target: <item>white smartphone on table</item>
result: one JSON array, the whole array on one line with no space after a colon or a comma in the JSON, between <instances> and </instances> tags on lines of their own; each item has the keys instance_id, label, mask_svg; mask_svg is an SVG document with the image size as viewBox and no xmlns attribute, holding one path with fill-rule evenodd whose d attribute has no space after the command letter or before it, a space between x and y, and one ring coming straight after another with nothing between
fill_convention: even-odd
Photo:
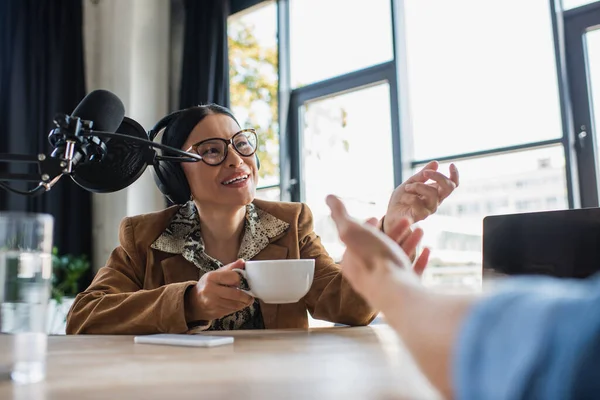
<instances>
[{"instance_id":1,"label":"white smartphone on table","mask_svg":"<svg viewBox=\"0 0 600 400\"><path fill-rule=\"evenodd\" d=\"M178 346L197 347L213 347L234 343L234 337L226 336L191 335L185 334L154 334L152 335L134 336L134 343L139 344L153 344Z\"/></svg>"}]
</instances>

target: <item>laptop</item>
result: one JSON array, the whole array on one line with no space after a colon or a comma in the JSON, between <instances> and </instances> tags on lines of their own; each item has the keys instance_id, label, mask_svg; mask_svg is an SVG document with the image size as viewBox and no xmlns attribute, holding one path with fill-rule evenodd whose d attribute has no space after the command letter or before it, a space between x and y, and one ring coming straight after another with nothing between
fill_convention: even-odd
<instances>
[{"instance_id":1,"label":"laptop","mask_svg":"<svg viewBox=\"0 0 600 400\"><path fill-rule=\"evenodd\" d=\"M600 271L600 208L578 209L490 216L483 219L483 277L496 274L519 275L544 275L568 278L585 278Z\"/></svg>"}]
</instances>

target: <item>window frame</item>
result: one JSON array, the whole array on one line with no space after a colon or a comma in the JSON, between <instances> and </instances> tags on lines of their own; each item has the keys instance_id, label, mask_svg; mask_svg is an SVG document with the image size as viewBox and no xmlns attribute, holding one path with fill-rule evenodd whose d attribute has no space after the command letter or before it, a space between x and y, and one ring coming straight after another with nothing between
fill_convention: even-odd
<instances>
[{"instance_id":1,"label":"window frame","mask_svg":"<svg viewBox=\"0 0 600 400\"><path fill-rule=\"evenodd\" d=\"M598 132L594 124L594 119L592 115L592 94L589 90L589 75L586 50L583 36L590 27L600 25L600 1L562 12L562 22L564 34L564 38L561 44L565 59L565 63L568 73L564 85L569 94L568 104L564 105L568 112L566 116L568 137L575 155L575 163L578 173L578 183L581 207L599 207L599 196L596 145ZM595 184L589 185L589 181Z\"/></svg>"}]
</instances>

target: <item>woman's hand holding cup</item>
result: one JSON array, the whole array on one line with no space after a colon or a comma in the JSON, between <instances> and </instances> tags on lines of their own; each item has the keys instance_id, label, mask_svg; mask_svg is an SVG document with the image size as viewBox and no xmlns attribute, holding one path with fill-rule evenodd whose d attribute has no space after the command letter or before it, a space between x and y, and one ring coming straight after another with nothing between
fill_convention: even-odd
<instances>
[{"instance_id":1,"label":"woman's hand holding cup","mask_svg":"<svg viewBox=\"0 0 600 400\"><path fill-rule=\"evenodd\" d=\"M238 289L240 285L240 276L234 269L244 269L244 260L240 259L217 270L209 272L203 275L195 286L187 291L185 298L186 319L189 321L204 320L208 321L220 318L250 306L253 302L254 298L246 293Z\"/></svg>"}]
</instances>

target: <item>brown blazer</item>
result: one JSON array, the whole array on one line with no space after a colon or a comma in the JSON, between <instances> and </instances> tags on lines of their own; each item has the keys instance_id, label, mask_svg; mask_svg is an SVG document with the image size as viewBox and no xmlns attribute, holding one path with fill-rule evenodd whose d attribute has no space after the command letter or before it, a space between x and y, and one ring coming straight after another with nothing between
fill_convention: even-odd
<instances>
[{"instance_id":1,"label":"brown blazer","mask_svg":"<svg viewBox=\"0 0 600 400\"><path fill-rule=\"evenodd\" d=\"M166 228L180 206L173 206L162 211L126 218L121 223L119 235L120 245L112 253L106 265L100 269L89 287L77 296L67 318L67 334L128 334L183 333L188 330L184 307L184 295L187 288L196 284L200 274L199 269L180 255L163 252L149 247ZM290 225L287 231L271 240L269 245L253 258L257 260L274 259L315 259L314 281L307 295L297 303L276 305L259 302L266 329L299 328L308 328L307 310L316 318L349 325L366 325L374 319L376 312L354 291L343 277L340 268L324 249L318 236L314 233L312 213L306 205L298 203L270 202L256 199L254 205Z\"/></svg>"}]
</instances>

